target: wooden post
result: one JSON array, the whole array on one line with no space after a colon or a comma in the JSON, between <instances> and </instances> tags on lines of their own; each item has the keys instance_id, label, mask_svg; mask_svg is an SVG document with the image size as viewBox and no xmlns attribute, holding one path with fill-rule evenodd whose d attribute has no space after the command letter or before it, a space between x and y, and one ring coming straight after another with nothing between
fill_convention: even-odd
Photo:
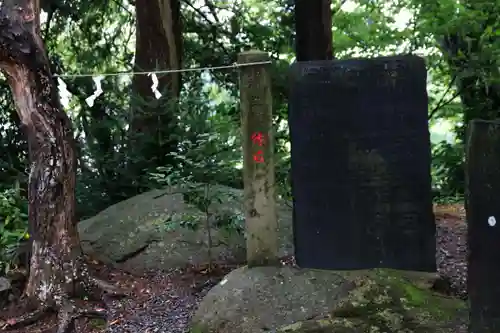
<instances>
[{"instance_id":1,"label":"wooden post","mask_svg":"<svg viewBox=\"0 0 500 333\"><path fill-rule=\"evenodd\" d=\"M500 332L500 289L498 285L500 278L500 252L498 248L500 241L500 207L499 203L500 187L500 121L472 120L469 125L467 139L466 170L466 205L468 229L468 294L470 302L470 333L495 333Z\"/></svg>"},{"instance_id":2,"label":"wooden post","mask_svg":"<svg viewBox=\"0 0 500 333\"><path fill-rule=\"evenodd\" d=\"M270 77L267 64L258 64L240 67L240 102L242 121L243 147L244 195L246 226L247 263L249 267L256 266L274 265L278 263L277 222L275 191L275 175L273 155L272 110L272 102ZM238 62L242 65L252 63L270 61L267 53L259 51L250 51L238 54Z\"/></svg>"}]
</instances>

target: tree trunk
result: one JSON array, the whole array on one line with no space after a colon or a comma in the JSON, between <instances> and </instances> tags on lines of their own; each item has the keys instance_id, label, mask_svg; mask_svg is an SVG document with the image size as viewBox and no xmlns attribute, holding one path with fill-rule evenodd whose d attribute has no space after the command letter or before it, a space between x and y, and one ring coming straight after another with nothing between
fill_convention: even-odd
<instances>
[{"instance_id":1,"label":"tree trunk","mask_svg":"<svg viewBox=\"0 0 500 333\"><path fill-rule=\"evenodd\" d=\"M500 162L500 122L480 120L476 119L469 124L466 148L466 176L467 180L466 197L467 244L468 248L467 268L468 272L467 287L470 313L469 332L496 333L500 331L500 309L498 300L500 296L500 291L496 286L500 277L500 267L498 263L500 259L500 253L495 251L500 239L496 224L500 214L500 208L498 208L498 195L500 191L500 175L498 166Z\"/></svg>"},{"instance_id":2,"label":"tree trunk","mask_svg":"<svg viewBox=\"0 0 500 333\"><path fill-rule=\"evenodd\" d=\"M169 73L167 74L157 74L159 83L158 90L163 96L157 100L151 88L152 84L152 77L145 75L135 75L132 82L132 95L130 133L131 137L130 148L132 152L139 152L139 156L133 159L131 174L137 177L149 166L156 166L165 164L168 159L167 154L176 150L177 142L169 136L176 127L175 106L180 93L181 79L180 73ZM136 38L135 71L171 70L180 69L182 49L180 11L180 0L136 0Z\"/></svg>"},{"instance_id":3,"label":"tree trunk","mask_svg":"<svg viewBox=\"0 0 500 333\"><path fill-rule=\"evenodd\" d=\"M295 10L294 10L296 34L296 43L295 48L297 61L330 60L333 58L332 38L332 21L331 0L318 0L314 1L306 0L295 0Z\"/></svg>"},{"instance_id":4,"label":"tree trunk","mask_svg":"<svg viewBox=\"0 0 500 333\"><path fill-rule=\"evenodd\" d=\"M83 256L76 227L75 210L75 181L76 169L75 144L71 122L60 103L56 84L51 74L48 60L42 40L37 33L36 22L36 0L5 0L0 10L0 68L5 73L13 94L17 111L28 136L29 154L31 165L29 184L29 218L32 235L32 255L30 267L30 274L25 292L27 299L37 307L37 311L7 321L6 328L26 324L36 320L50 308L60 312L60 323L58 333L66 332L71 329L75 317L83 315L103 315L103 311L86 304L76 305L72 299L85 294L100 297L102 282L91 277Z\"/></svg>"}]
</instances>

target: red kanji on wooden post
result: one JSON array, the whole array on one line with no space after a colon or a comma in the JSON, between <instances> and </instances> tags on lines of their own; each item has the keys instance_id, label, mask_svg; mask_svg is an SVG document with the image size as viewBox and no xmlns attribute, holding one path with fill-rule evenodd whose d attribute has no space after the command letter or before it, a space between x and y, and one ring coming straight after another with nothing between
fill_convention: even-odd
<instances>
[{"instance_id":1,"label":"red kanji on wooden post","mask_svg":"<svg viewBox=\"0 0 500 333\"><path fill-rule=\"evenodd\" d=\"M255 154L254 153L253 158L255 162L260 163L264 162L264 157L262 156L263 152L264 151L260 150Z\"/></svg>"},{"instance_id":2,"label":"red kanji on wooden post","mask_svg":"<svg viewBox=\"0 0 500 333\"><path fill-rule=\"evenodd\" d=\"M266 63L270 61L267 53L254 50L238 54L238 63L242 65L240 69L240 97L243 162L244 199L247 263L248 267L279 265L278 228L276 209L275 187L267 184L275 184L275 173L273 159L273 128L270 68L268 65L257 65L258 62Z\"/></svg>"},{"instance_id":3,"label":"red kanji on wooden post","mask_svg":"<svg viewBox=\"0 0 500 333\"><path fill-rule=\"evenodd\" d=\"M262 132L255 132L251 134L251 139L253 143L258 145L259 146L264 146L265 142L265 138ZM259 149L253 156L254 161L257 163L262 163L264 162L263 151Z\"/></svg>"},{"instance_id":4,"label":"red kanji on wooden post","mask_svg":"<svg viewBox=\"0 0 500 333\"><path fill-rule=\"evenodd\" d=\"M259 146L263 146L265 142L265 140L264 135L260 132L254 132L251 137L252 141L254 144L258 144Z\"/></svg>"}]
</instances>

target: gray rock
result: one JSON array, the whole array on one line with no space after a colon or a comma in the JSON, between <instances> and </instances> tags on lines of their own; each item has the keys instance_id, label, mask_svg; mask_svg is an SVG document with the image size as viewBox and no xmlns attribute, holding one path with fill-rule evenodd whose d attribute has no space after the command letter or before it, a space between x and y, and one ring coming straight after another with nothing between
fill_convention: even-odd
<instances>
[{"instance_id":1,"label":"gray rock","mask_svg":"<svg viewBox=\"0 0 500 333\"><path fill-rule=\"evenodd\" d=\"M261 333L265 332L356 333L376 332L391 333L411 333L415 332L438 333L455 333L456 327L450 323L458 316L466 316L465 303L458 299L443 296L430 291L430 277L423 273L405 273L389 270L375 270L352 272L337 272L280 267L266 267L250 268L244 267L230 273L206 295L192 319L191 333Z\"/></svg>"},{"instance_id":2,"label":"gray rock","mask_svg":"<svg viewBox=\"0 0 500 333\"><path fill-rule=\"evenodd\" d=\"M81 242L84 252L110 264L120 263L125 270L137 272L152 270L167 270L187 265L207 262L207 237L203 224L205 216L200 210L184 201L181 191L173 189L168 192L164 190L152 190L109 207L92 218L82 221L78 225ZM245 242L244 235L222 229L213 228L213 241L212 256L214 260L230 260L245 261ZM226 214L243 216L242 191L218 185L217 190L227 194L227 199L220 204L213 206L211 213L216 217ZM292 212L290 207L283 204L278 207L280 230L280 254L284 256L293 254L292 221ZM194 230L184 227L173 227L180 222L189 220L200 224L200 228Z\"/></svg>"},{"instance_id":3,"label":"gray rock","mask_svg":"<svg viewBox=\"0 0 500 333\"><path fill-rule=\"evenodd\" d=\"M5 292L11 290L12 287L10 282L9 279L8 279L4 277L0 277L0 293L3 292Z\"/></svg>"},{"instance_id":4,"label":"gray rock","mask_svg":"<svg viewBox=\"0 0 500 333\"><path fill-rule=\"evenodd\" d=\"M10 280L4 277L0 277L0 308L4 307L10 299L12 288L12 284L11 286Z\"/></svg>"}]
</instances>

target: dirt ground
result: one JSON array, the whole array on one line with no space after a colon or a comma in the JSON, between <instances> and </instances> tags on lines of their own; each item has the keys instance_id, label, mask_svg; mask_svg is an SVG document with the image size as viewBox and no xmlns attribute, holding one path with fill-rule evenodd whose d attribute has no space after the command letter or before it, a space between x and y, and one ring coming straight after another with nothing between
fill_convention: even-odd
<instances>
[{"instance_id":1,"label":"dirt ground","mask_svg":"<svg viewBox=\"0 0 500 333\"><path fill-rule=\"evenodd\" d=\"M95 333L180 333L188 332L189 320L200 300L212 286L219 282L225 274L238 267L238 264L217 263L211 275L207 273L207 266L199 267L188 267L166 273L151 273L140 276L134 276L117 269L108 267L96 262L91 262L92 267L98 276L111 282L130 292L131 296L120 299L106 299L105 302L109 310L108 329L102 320L82 319L77 322L76 332ZM435 207L437 230L437 252L436 257L439 273L448 280L451 286L450 293L466 298L466 253L467 249L466 236L465 212L462 205L443 205ZM56 331L56 315L47 317L33 325L17 330L5 331L11 333L52 333ZM0 318L5 320L16 314L21 313L24 309L16 305L11 306L0 311ZM283 258L283 264L293 264L293 258Z\"/></svg>"}]
</instances>

